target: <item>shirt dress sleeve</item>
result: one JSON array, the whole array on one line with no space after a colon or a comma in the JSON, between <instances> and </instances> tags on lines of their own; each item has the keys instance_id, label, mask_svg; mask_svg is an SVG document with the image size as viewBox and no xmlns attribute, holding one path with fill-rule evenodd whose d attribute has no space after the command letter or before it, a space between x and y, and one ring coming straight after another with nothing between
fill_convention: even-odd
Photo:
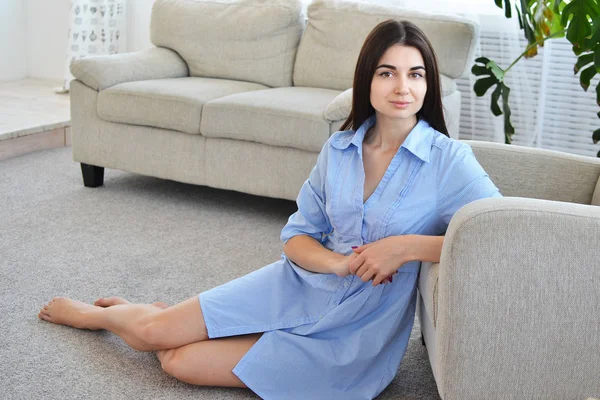
<instances>
[{"instance_id":1,"label":"shirt dress sleeve","mask_svg":"<svg viewBox=\"0 0 600 400\"><path fill-rule=\"evenodd\" d=\"M282 230L280 238L285 243L294 236L299 235L307 235L312 237L321 242L324 234L329 233L332 228L325 207L326 198L325 193L325 187L327 172L327 163L329 143L328 141L323 148L319 156L316 164L308 178L301 187L297 200L298 211L291 215L287 223Z\"/></svg>"},{"instance_id":2,"label":"shirt dress sleeve","mask_svg":"<svg viewBox=\"0 0 600 400\"><path fill-rule=\"evenodd\" d=\"M452 217L460 208L473 201L480 199L491 197L502 197L501 193L491 180L477 160L470 146L462 144L455 153L451 152L449 158L441 172L438 176L437 195L437 207L440 218L447 227Z\"/></svg>"}]
</instances>

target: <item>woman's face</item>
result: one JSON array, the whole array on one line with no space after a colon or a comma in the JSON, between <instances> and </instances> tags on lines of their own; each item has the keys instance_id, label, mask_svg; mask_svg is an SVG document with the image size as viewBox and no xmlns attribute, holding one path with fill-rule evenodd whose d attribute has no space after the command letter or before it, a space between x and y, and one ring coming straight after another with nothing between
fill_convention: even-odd
<instances>
[{"instance_id":1,"label":"woman's face","mask_svg":"<svg viewBox=\"0 0 600 400\"><path fill-rule=\"evenodd\" d=\"M394 119L403 119L416 123L416 114L422 108L427 88L425 65L420 51L416 48L402 45L392 45L384 54L378 62L371 84L370 102L378 114Z\"/></svg>"}]
</instances>

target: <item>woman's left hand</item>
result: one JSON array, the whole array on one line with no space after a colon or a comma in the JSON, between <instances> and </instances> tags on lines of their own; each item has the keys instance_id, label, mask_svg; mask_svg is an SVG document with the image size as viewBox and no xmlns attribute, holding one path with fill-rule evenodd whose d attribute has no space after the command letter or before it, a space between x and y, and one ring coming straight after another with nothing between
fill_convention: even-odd
<instances>
[{"instance_id":1,"label":"woman's left hand","mask_svg":"<svg viewBox=\"0 0 600 400\"><path fill-rule=\"evenodd\" d=\"M365 282L372 280L374 286L378 285L386 280L394 274L404 264L411 261L410 252L409 237L405 235L403 236L393 236L387 237L372 243L354 248L354 252L358 254L357 258L349 264L349 271L362 279Z\"/></svg>"}]
</instances>

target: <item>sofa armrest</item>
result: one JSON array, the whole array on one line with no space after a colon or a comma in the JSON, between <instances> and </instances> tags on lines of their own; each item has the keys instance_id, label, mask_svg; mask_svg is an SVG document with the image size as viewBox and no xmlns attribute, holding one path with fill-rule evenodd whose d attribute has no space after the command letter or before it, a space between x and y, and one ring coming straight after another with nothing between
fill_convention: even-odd
<instances>
[{"instance_id":1,"label":"sofa armrest","mask_svg":"<svg viewBox=\"0 0 600 400\"><path fill-rule=\"evenodd\" d=\"M82 59L73 60L70 66L70 70L74 77L95 90L102 90L120 83L145 80L183 77L188 76L188 67L184 60L175 52L166 48L156 47L133 53L128 53L87 57Z\"/></svg>"},{"instance_id":2,"label":"sofa armrest","mask_svg":"<svg viewBox=\"0 0 600 400\"><path fill-rule=\"evenodd\" d=\"M460 209L452 219L447 230L441 256L439 278L439 303L436 339L437 358L435 364L441 397L446 399L489 398L490 392L506 394L507 398L583 398L600 393L600 381L598 377L600 358L600 207L544 200L506 197L478 200Z\"/></svg>"}]
</instances>

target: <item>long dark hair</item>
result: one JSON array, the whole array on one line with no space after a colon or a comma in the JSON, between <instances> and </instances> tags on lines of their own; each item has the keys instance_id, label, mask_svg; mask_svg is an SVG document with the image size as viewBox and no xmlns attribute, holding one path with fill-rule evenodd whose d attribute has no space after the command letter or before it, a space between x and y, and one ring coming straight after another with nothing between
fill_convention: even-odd
<instances>
[{"instance_id":1,"label":"long dark hair","mask_svg":"<svg viewBox=\"0 0 600 400\"><path fill-rule=\"evenodd\" d=\"M424 120L429 123L431 127L449 137L443 111L439 74L436 55L430 42L423 32L415 25L408 21L385 20L375 27L367 37L361 49L356 66L353 85L352 108L349 116L342 126L341 130L351 129L356 130L376 111L370 103L370 94L371 84L377 64L388 48L398 44L413 47L419 50L425 63L427 89L423 105L416 115L418 120Z\"/></svg>"}]
</instances>

